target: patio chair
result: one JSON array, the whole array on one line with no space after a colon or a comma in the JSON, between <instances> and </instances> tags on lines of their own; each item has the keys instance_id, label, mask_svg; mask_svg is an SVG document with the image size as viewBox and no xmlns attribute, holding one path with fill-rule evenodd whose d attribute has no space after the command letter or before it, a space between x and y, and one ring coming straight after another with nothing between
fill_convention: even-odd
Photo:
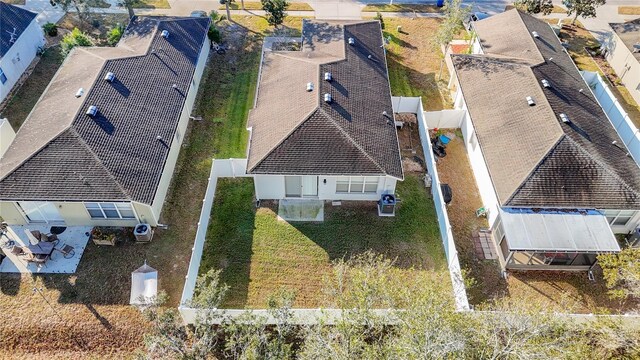
<instances>
[{"instance_id":1,"label":"patio chair","mask_svg":"<svg viewBox=\"0 0 640 360\"><path fill-rule=\"evenodd\" d=\"M61 248L57 249L55 249L62 253L64 258L68 259L73 257L74 255L75 257L75 251L74 247L67 244L64 244Z\"/></svg>"}]
</instances>

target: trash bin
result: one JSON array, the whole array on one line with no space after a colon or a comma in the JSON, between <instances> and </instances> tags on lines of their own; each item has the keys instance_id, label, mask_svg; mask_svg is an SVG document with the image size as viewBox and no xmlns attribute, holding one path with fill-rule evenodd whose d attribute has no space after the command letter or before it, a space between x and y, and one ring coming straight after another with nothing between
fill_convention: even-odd
<instances>
[{"instance_id":1,"label":"trash bin","mask_svg":"<svg viewBox=\"0 0 640 360\"><path fill-rule=\"evenodd\" d=\"M443 7L444 5L444 0L437 0L437 7Z\"/></svg>"}]
</instances>

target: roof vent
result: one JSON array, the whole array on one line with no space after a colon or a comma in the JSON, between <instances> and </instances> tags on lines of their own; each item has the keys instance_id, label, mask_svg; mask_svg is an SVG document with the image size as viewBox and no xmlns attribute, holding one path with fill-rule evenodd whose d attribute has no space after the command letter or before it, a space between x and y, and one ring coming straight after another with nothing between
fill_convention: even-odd
<instances>
[{"instance_id":1,"label":"roof vent","mask_svg":"<svg viewBox=\"0 0 640 360\"><path fill-rule=\"evenodd\" d=\"M570 123L570 121L567 115L563 113L560 113L560 119L561 119L563 123Z\"/></svg>"},{"instance_id":2,"label":"roof vent","mask_svg":"<svg viewBox=\"0 0 640 360\"><path fill-rule=\"evenodd\" d=\"M382 113L383 116L385 117L389 117L388 113L385 109Z\"/></svg>"},{"instance_id":3,"label":"roof vent","mask_svg":"<svg viewBox=\"0 0 640 360\"><path fill-rule=\"evenodd\" d=\"M168 38L169 36L169 32L168 30L164 30L161 32L161 36L164 38Z\"/></svg>"},{"instance_id":4,"label":"roof vent","mask_svg":"<svg viewBox=\"0 0 640 360\"><path fill-rule=\"evenodd\" d=\"M550 88L551 86L551 85L548 80L544 79L541 80L541 81L544 88Z\"/></svg>"},{"instance_id":5,"label":"roof vent","mask_svg":"<svg viewBox=\"0 0 640 360\"><path fill-rule=\"evenodd\" d=\"M312 82L308 82L306 85L306 91L309 92L313 91L314 87L313 83Z\"/></svg>"},{"instance_id":6,"label":"roof vent","mask_svg":"<svg viewBox=\"0 0 640 360\"><path fill-rule=\"evenodd\" d=\"M580 93L583 93L584 91L583 87L582 89L581 87L579 90Z\"/></svg>"},{"instance_id":7,"label":"roof vent","mask_svg":"<svg viewBox=\"0 0 640 360\"><path fill-rule=\"evenodd\" d=\"M95 117L97 114L98 110L97 106L93 105L91 107L90 105L86 113L86 114L92 117Z\"/></svg>"},{"instance_id":8,"label":"roof vent","mask_svg":"<svg viewBox=\"0 0 640 360\"><path fill-rule=\"evenodd\" d=\"M82 88L83 87L79 88L75 95L76 99L77 98L81 97L84 93L84 89Z\"/></svg>"},{"instance_id":9,"label":"roof vent","mask_svg":"<svg viewBox=\"0 0 640 360\"><path fill-rule=\"evenodd\" d=\"M332 101L332 97L330 93L325 93L324 96L324 101L327 103L331 103Z\"/></svg>"},{"instance_id":10,"label":"roof vent","mask_svg":"<svg viewBox=\"0 0 640 360\"><path fill-rule=\"evenodd\" d=\"M115 74L112 72L108 72L105 76L104 80L111 83L112 82L113 82L115 78Z\"/></svg>"},{"instance_id":11,"label":"roof vent","mask_svg":"<svg viewBox=\"0 0 640 360\"><path fill-rule=\"evenodd\" d=\"M532 34L534 38L540 38L540 36L538 32L536 31L532 31Z\"/></svg>"},{"instance_id":12,"label":"roof vent","mask_svg":"<svg viewBox=\"0 0 640 360\"><path fill-rule=\"evenodd\" d=\"M355 46L355 39L351 37L349 37L348 40L348 44L353 46L354 44Z\"/></svg>"},{"instance_id":13,"label":"roof vent","mask_svg":"<svg viewBox=\"0 0 640 360\"><path fill-rule=\"evenodd\" d=\"M534 100L531 96L527 96L526 99L529 106L533 106L535 105L535 101Z\"/></svg>"},{"instance_id":14,"label":"roof vent","mask_svg":"<svg viewBox=\"0 0 640 360\"><path fill-rule=\"evenodd\" d=\"M332 81L332 74L329 72L325 72L324 76L324 80L327 81Z\"/></svg>"}]
</instances>

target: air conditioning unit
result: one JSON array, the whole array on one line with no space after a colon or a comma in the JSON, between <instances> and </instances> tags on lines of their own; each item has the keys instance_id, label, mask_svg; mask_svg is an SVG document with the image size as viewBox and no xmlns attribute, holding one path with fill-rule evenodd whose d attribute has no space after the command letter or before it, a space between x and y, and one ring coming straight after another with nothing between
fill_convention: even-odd
<instances>
[{"instance_id":1,"label":"air conditioning unit","mask_svg":"<svg viewBox=\"0 0 640 360\"><path fill-rule=\"evenodd\" d=\"M134 228L134 233L136 240L136 242L141 243L146 243L151 241L152 239L153 234L153 230L150 225L140 223L142 224L137 224Z\"/></svg>"},{"instance_id":2,"label":"air conditioning unit","mask_svg":"<svg viewBox=\"0 0 640 360\"><path fill-rule=\"evenodd\" d=\"M395 195L391 194L383 194L378 202L378 216L395 216L395 209L397 202Z\"/></svg>"}]
</instances>

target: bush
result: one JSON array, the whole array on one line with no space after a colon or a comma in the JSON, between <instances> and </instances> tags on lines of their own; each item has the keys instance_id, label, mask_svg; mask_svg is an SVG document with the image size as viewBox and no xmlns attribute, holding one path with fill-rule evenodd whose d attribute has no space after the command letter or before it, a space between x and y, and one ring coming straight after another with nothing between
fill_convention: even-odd
<instances>
[{"instance_id":1,"label":"bush","mask_svg":"<svg viewBox=\"0 0 640 360\"><path fill-rule=\"evenodd\" d=\"M221 16L219 14L216 10L211 10L209 16L211 20L214 24L220 20L221 20Z\"/></svg>"},{"instance_id":2,"label":"bush","mask_svg":"<svg viewBox=\"0 0 640 360\"><path fill-rule=\"evenodd\" d=\"M381 29L385 30L385 25L383 17L381 13L382 12L377 12L376 17L375 15L374 19L379 21L381 26Z\"/></svg>"},{"instance_id":3,"label":"bush","mask_svg":"<svg viewBox=\"0 0 640 360\"><path fill-rule=\"evenodd\" d=\"M109 31L107 40L110 45L114 45L118 43L122 36L124 31L124 26L123 28L122 24L117 24L117 26L111 30Z\"/></svg>"},{"instance_id":4,"label":"bush","mask_svg":"<svg viewBox=\"0 0 640 360\"><path fill-rule=\"evenodd\" d=\"M89 36L81 31L77 28L74 28L72 32L64 36L61 42L61 50L64 55L67 55L74 47L79 46L92 46L93 42Z\"/></svg>"},{"instance_id":5,"label":"bush","mask_svg":"<svg viewBox=\"0 0 640 360\"><path fill-rule=\"evenodd\" d=\"M217 43L221 43L221 35L219 30L215 25L211 24L208 31L208 37L210 40L211 41Z\"/></svg>"},{"instance_id":6,"label":"bush","mask_svg":"<svg viewBox=\"0 0 640 360\"><path fill-rule=\"evenodd\" d=\"M57 29L57 25L54 23L48 22L42 26L44 31L47 35L52 37L57 36L58 32Z\"/></svg>"}]
</instances>

